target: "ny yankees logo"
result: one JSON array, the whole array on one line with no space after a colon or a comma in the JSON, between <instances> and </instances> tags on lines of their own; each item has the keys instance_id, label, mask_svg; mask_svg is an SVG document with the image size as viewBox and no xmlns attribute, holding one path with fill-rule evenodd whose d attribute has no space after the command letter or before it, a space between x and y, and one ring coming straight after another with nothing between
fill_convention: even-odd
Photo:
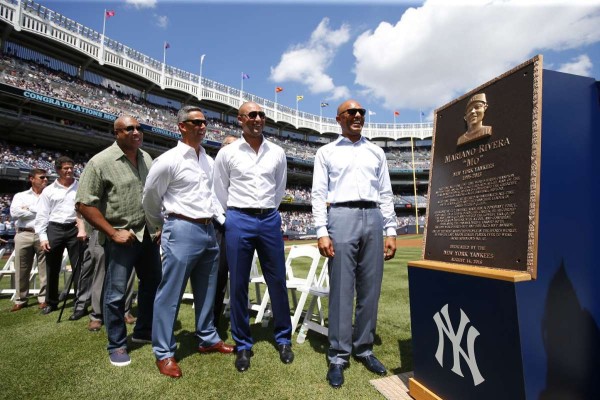
<instances>
[{"instance_id":1,"label":"ny yankees logo","mask_svg":"<svg viewBox=\"0 0 600 400\"><path fill-rule=\"evenodd\" d=\"M469 368L474 382L474 386L481 384L484 380L478 368L475 357L474 348L475 340L480 334L478 330L472 326L469 327L466 341L468 355L461 346L461 343L466 325L471 322L462 309L460 309L461 317L457 331L454 331L448 312L448 303L442 307L441 311L444 321L443 322L439 312L436 312L433 318L437 326L439 338L438 345L435 357L441 367L443 367L444 341L444 333L448 338L452 344L453 364L452 371L458 375L464 378L460 365L460 356L462 356Z\"/></svg>"}]
</instances>

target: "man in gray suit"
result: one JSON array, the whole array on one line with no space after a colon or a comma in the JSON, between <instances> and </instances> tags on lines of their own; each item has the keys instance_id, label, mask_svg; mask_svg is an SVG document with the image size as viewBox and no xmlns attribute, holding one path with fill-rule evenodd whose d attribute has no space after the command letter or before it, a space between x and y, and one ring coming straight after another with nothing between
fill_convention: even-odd
<instances>
[{"instance_id":1,"label":"man in gray suit","mask_svg":"<svg viewBox=\"0 0 600 400\"><path fill-rule=\"evenodd\" d=\"M372 350L376 327L378 304L383 273L383 262L394 257L396 249L396 217L393 204L393 197L386 158L382 149L369 141L361 135L366 110L355 100L348 100L338 107L336 119L342 130L342 134L337 140L320 148L315 157L312 193L312 208L318 240L320 254L329 258L330 293L329 298L329 322L328 337L330 346L328 352L329 367L327 379L332 387L340 388L344 381L343 369L347 367L351 353L372 372L383 375L387 372L384 366L374 355ZM356 308L353 328L352 317L355 288L356 292Z\"/></svg>"}]
</instances>

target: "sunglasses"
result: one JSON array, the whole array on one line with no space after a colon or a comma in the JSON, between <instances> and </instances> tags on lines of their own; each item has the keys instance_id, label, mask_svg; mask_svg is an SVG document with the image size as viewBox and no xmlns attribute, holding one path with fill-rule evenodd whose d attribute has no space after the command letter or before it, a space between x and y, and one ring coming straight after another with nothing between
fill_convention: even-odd
<instances>
[{"instance_id":1,"label":"sunglasses","mask_svg":"<svg viewBox=\"0 0 600 400\"><path fill-rule=\"evenodd\" d=\"M366 109L362 108L352 108L344 111L339 114L340 115L347 113L352 116L355 116L358 112L362 118L366 113Z\"/></svg>"},{"instance_id":2,"label":"sunglasses","mask_svg":"<svg viewBox=\"0 0 600 400\"><path fill-rule=\"evenodd\" d=\"M191 120L186 120L182 122L187 122L191 123L196 126L204 125L207 126L207 121L204 119L195 119Z\"/></svg>"},{"instance_id":3,"label":"sunglasses","mask_svg":"<svg viewBox=\"0 0 600 400\"><path fill-rule=\"evenodd\" d=\"M256 119L257 116L260 116L261 119L265 119L266 114L262 111L253 111L246 114L239 114L242 116L246 116L250 118L251 119Z\"/></svg>"},{"instance_id":4,"label":"sunglasses","mask_svg":"<svg viewBox=\"0 0 600 400\"><path fill-rule=\"evenodd\" d=\"M42 180L48 179L48 176L39 176L38 178Z\"/></svg>"},{"instance_id":5,"label":"sunglasses","mask_svg":"<svg viewBox=\"0 0 600 400\"><path fill-rule=\"evenodd\" d=\"M136 130L141 133L143 133L143 130L141 126L139 125L135 126L131 125L123 128L118 128L118 130L124 130L128 132L129 133L133 133L135 129Z\"/></svg>"}]
</instances>

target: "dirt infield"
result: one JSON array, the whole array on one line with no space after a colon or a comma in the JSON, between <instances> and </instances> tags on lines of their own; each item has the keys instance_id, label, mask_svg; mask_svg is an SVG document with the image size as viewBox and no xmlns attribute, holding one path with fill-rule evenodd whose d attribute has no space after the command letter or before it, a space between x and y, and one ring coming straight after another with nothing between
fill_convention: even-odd
<instances>
[{"instance_id":1,"label":"dirt infield","mask_svg":"<svg viewBox=\"0 0 600 400\"><path fill-rule=\"evenodd\" d=\"M423 243L423 240L418 238L414 238L416 239L399 239L396 241L397 247L421 247Z\"/></svg>"}]
</instances>

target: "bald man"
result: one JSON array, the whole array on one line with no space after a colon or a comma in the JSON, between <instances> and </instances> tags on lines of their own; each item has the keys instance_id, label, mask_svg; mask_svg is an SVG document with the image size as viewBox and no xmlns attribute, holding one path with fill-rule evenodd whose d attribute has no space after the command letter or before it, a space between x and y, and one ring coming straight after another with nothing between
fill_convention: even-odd
<instances>
[{"instance_id":1,"label":"bald man","mask_svg":"<svg viewBox=\"0 0 600 400\"><path fill-rule=\"evenodd\" d=\"M76 198L76 207L86 220L99 231L98 241L104 248L106 268L104 299L104 321L109 342L107 347L111 364L118 367L128 365L131 361L127 351L127 331L125 323L125 297L128 280L134 267L139 278L138 293L138 316L131 341L138 343L152 343L152 335L153 305L158 285L161 279L161 264L158 243L151 238L142 204L142 195L144 186L152 161L149 154L139 148L143 142L143 131L137 120L130 116L121 116L114 123L114 132L116 140L111 146L94 156L87 164L82 175Z\"/></svg>"},{"instance_id":2,"label":"bald man","mask_svg":"<svg viewBox=\"0 0 600 400\"><path fill-rule=\"evenodd\" d=\"M383 262L394 257L396 249L396 217L393 204L393 197L386 158L383 150L361 135L366 111L357 100L347 100L338 107L336 119L342 130L341 136L336 140L320 148L315 157L312 193L312 209L318 240L320 254L329 258L330 293L329 298L328 356L329 364L327 379L332 387L339 388L344 382L343 370L348 366L351 353L370 371L383 376L387 372L383 364L372 354L376 327L378 306L383 273ZM355 291L356 289L356 306L353 326L353 314Z\"/></svg>"},{"instance_id":3,"label":"bald man","mask_svg":"<svg viewBox=\"0 0 600 400\"><path fill-rule=\"evenodd\" d=\"M230 313L232 335L237 345L236 367L241 373L249 368L253 344L249 325L248 294L249 278L253 254L256 249L270 295L275 325L275 338L281 361L285 364L292 363L294 356L291 347L291 322L286 281L284 244L281 229L281 217L277 209L284 195L287 176L287 164L285 154L282 148L266 140L262 133L267 118L259 104L248 102L239 107L238 117L243 133L241 138L221 149L215 158L214 179L214 189L218 199L226 210L225 234L227 258L230 271Z\"/></svg>"}]
</instances>

